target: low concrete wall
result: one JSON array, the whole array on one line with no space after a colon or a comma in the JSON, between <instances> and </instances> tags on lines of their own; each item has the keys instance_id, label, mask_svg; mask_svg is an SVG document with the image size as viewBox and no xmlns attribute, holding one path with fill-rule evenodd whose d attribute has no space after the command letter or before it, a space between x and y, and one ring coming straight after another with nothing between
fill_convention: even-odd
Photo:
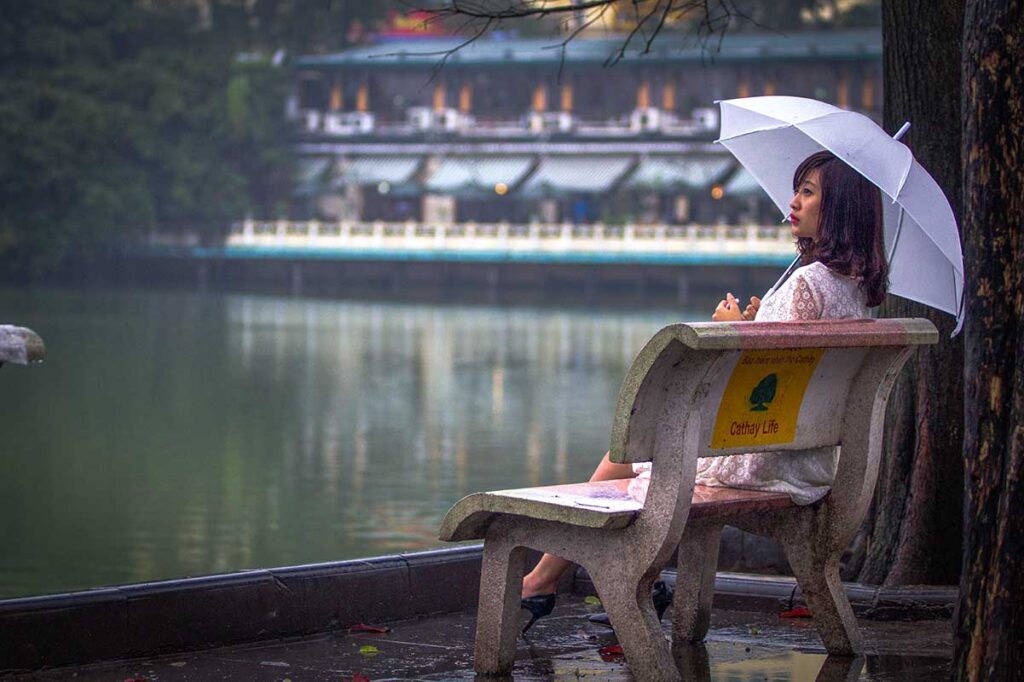
<instances>
[{"instance_id":1,"label":"low concrete wall","mask_svg":"<svg viewBox=\"0 0 1024 682\"><path fill-rule=\"evenodd\" d=\"M147 583L57 595L0 600L0 671L34 669L188 650L330 630L362 622L371 623L467 609L477 604L481 556L480 544L419 553Z\"/></svg>"}]
</instances>

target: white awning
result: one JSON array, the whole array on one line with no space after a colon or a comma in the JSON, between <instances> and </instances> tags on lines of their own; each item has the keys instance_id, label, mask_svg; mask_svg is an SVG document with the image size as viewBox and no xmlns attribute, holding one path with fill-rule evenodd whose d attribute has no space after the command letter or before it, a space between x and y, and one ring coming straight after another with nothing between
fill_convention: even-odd
<instances>
[{"instance_id":1,"label":"white awning","mask_svg":"<svg viewBox=\"0 0 1024 682\"><path fill-rule=\"evenodd\" d=\"M544 158L538 169L524 184L521 191L529 195L541 195L547 193L601 193L609 191L633 165L634 160L632 156L612 156L582 155L580 156L553 156Z\"/></svg>"},{"instance_id":2,"label":"white awning","mask_svg":"<svg viewBox=\"0 0 1024 682\"><path fill-rule=\"evenodd\" d=\"M393 185L409 182L421 162L421 156L381 155L357 157L338 164L337 174L333 184L337 186L358 185L370 185L386 182Z\"/></svg>"},{"instance_id":3,"label":"white awning","mask_svg":"<svg viewBox=\"0 0 1024 682\"><path fill-rule=\"evenodd\" d=\"M426 189L433 192L480 191L493 193L495 185L504 184L508 189L517 184L529 170L533 163L532 156L515 156L513 157L447 157L425 183Z\"/></svg>"},{"instance_id":4,"label":"white awning","mask_svg":"<svg viewBox=\"0 0 1024 682\"><path fill-rule=\"evenodd\" d=\"M706 189L726 172L733 163L730 157L691 156L652 156L642 160L637 168L625 182L625 186L632 188L646 188L660 190L683 188L698 190Z\"/></svg>"},{"instance_id":5,"label":"white awning","mask_svg":"<svg viewBox=\"0 0 1024 682\"><path fill-rule=\"evenodd\" d=\"M322 191L326 182L327 171L332 159L325 157L307 157L297 159L294 171L295 182L294 195L311 195Z\"/></svg>"},{"instance_id":6,"label":"white awning","mask_svg":"<svg viewBox=\"0 0 1024 682\"><path fill-rule=\"evenodd\" d=\"M740 167L738 170L724 186L724 196L728 197L733 195L734 197L764 195L767 199L767 194L755 178L744 168Z\"/></svg>"}]
</instances>

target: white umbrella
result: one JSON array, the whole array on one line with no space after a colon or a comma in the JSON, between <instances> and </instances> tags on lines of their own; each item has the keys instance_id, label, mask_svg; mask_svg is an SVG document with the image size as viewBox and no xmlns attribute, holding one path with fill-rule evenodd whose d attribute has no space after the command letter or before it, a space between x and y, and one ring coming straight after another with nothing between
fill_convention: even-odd
<instances>
[{"instance_id":1,"label":"white umbrella","mask_svg":"<svg viewBox=\"0 0 1024 682\"><path fill-rule=\"evenodd\" d=\"M960 240L952 209L934 179L917 163L909 149L866 116L811 99L781 96L764 96L721 101L721 135L718 141L728 148L760 184L785 216L793 194L792 177L799 163L812 154L824 150L830 151L881 189L886 247L890 268L890 292L957 316L956 335L963 324L963 291L964 273Z\"/></svg>"}]
</instances>

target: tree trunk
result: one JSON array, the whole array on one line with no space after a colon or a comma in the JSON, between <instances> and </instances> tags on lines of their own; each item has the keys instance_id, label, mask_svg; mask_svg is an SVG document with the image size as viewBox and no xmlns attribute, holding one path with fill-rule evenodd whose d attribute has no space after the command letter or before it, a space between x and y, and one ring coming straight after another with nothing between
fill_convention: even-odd
<instances>
[{"instance_id":1,"label":"tree trunk","mask_svg":"<svg viewBox=\"0 0 1024 682\"><path fill-rule=\"evenodd\" d=\"M907 365L892 394L886 422L886 447L872 511L862 530L861 557L853 558L846 575L870 584L955 584L958 579L961 557L963 343L961 337L949 339L955 324L950 316L920 304L891 297L882 308L883 317L927 317L940 329L940 343L922 348ZM963 0L944 0L926 4L916 0L886 0L883 5L884 124L893 133L907 120L913 124L904 140L950 199L955 217L961 222L960 104L959 100L961 64L959 46L962 34Z\"/></svg>"},{"instance_id":2,"label":"tree trunk","mask_svg":"<svg viewBox=\"0 0 1024 682\"><path fill-rule=\"evenodd\" d=\"M968 681L1024 679L1024 423L1024 241L1024 41L1024 0L967 0L963 41L964 232L967 262L967 317L965 339L965 396L964 451L966 490L964 557L956 625L954 678Z\"/></svg>"}]
</instances>

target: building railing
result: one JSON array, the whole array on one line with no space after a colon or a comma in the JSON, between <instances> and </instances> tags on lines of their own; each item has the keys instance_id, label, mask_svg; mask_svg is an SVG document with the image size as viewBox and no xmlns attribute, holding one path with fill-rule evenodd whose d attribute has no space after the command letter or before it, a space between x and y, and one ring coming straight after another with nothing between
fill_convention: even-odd
<instances>
[{"instance_id":1,"label":"building railing","mask_svg":"<svg viewBox=\"0 0 1024 682\"><path fill-rule=\"evenodd\" d=\"M715 109L695 108L687 118L654 107L638 109L619 117L586 120L577 114L562 111L526 112L513 120L487 120L450 108L435 111L424 107L410 107L404 121L381 121L374 112L326 111L315 109L296 110L292 118L297 119L305 132L340 137L363 135L375 135L383 137L403 137L440 132L470 138L540 136L556 133L570 134L586 138L626 137L654 133L681 136L705 135L714 133L718 127L718 115Z\"/></svg>"},{"instance_id":2,"label":"building railing","mask_svg":"<svg viewBox=\"0 0 1024 682\"><path fill-rule=\"evenodd\" d=\"M262 247L271 248L363 250L552 252L645 253L691 253L776 256L794 254L793 238L787 226L755 225L706 225L630 224L622 225L555 223L483 223L473 222L442 224L414 221L401 222L313 221L266 221L248 220L233 225L226 243L227 247Z\"/></svg>"}]
</instances>

